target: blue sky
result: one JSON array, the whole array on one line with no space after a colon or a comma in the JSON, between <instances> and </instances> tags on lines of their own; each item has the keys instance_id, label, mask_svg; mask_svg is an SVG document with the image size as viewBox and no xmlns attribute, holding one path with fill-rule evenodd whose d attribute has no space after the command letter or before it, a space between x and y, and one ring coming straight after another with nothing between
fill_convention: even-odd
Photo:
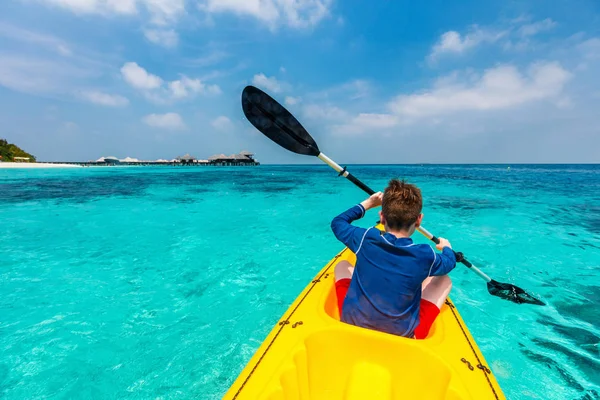
<instances>
[{"instance_id":1,"label":"blue sky","mask_svg":"<svg viewBox=\"0 0 600 400\"><path fill-rule=\"evenodd\" d=\"M200 158L247 149L255 152L261 162L298 163L315 161L284 151L266 139L244 120L239 98L244 85L255 84L286 104L317 140L322 151L341 163L600 162L600 4L596 0L419 2L410 1L270 0L7 0L0 3L0 134L44 160L88 160L110 155L144 159L171 158L188 152Z\"/></svg>"}]
</instances>

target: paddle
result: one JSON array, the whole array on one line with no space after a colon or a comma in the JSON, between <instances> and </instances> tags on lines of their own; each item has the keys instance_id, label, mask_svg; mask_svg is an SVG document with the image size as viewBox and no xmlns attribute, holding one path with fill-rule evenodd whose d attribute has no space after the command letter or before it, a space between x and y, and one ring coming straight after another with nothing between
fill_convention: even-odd
<instances>
[{"instance_id":1,"label":"paddle","mask_svg":"<svg viewBox=\"0 0 600 400\"><path fill-rule=\"evenodd\" d=\"M316 156L354 184L370 195L374 194L374 191L335 162L320 151L316 142L294 116L279 103L263 91L253 86L247 86L242 92L242 108L247 119L261 132L273 141L291 152L303 155ZM495 281L466 259L462 253L455 251L456 259L486 281L489 294L520 304L525 303L539 305L545 304L515 285ZM424 228L420 227L416 229L426 237L437 244L440 240Z\"/></svg>"}]
</instances>

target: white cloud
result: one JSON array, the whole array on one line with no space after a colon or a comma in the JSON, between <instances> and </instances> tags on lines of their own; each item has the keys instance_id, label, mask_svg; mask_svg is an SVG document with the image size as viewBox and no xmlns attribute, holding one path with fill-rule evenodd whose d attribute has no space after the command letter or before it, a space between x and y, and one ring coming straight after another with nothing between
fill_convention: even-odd
<instances>
[{"instance_id":1,"label":"white cloud","mask_svg":"<svg viewBox=\"0 0 600 400\"><path fill-rule=\"evenodd\" d=\"M345 91L351 92L349 99L353 100L362 98L368 95L371 89L370 84L366 81L358 79L345 84L341 85L340 90Z\"/></svg>"},{"instance_id":2,"label":"white cloud","mask_svg":"<svg viewBox=\"0 0 600 400\"><path fill-rule=\"evenodd\" d=\"M220 131L227 132L231 131L233 128L233 123L228 117L224 116L219 116L211 122L211 125L216 129Z\"/></svg>"},{"instance_id":3,"label":"white cloud","mask_svg":"<svg viewBox=\"0 0 600 400\"><path fill-rule=\"evenodd\" d=\"M137 11L136 0L37 0L40 2L66 9L77 14L90 14L94 13L101 14L135 14Z\"/></svg>"},{"instance_id":4,"label":"white cloud","mask_svg":"<svg viewBox=\"0 0 600 400\"><path fill-rule=\"evenodd\" d=\"M72 54L71 51L66 45L61 44L57 46L57 51L61 54L65 56L71 55Z\"/></svg>"},{"instance_id":5,"label":"white cloud","mask_svg":"<svg viewBox=\"0 0 600 400\"><path fill-rule=\"evenodd\" d=\"M354 117L348 122L333 126L332 131L337 134L351 134L374 133L391 129L399 125L400 119L398 116L390 114L361 113Z\"/></svg>"},{"instance_id":6,"label":"white cloud","mask_svg":"<svg viewBox=\"0 0 600 400\"><path fill-rule=\"evenodd\" d=\"M72 54L68 44L64 41L51 35L42 34L24 29L14 26L2 23L0 23L0 36L4 36L17 41L36 44L47 48L64 56L68 56Z\"/></svg>"},{"instance_id":7,"label":"white cloud","mask_svg":"<svg viewBox=\"0 0 600 400\"><path fill-rule=\"evenodd\" d=\"M181 130L187 128L183 120L179 114L171 112L172 113L160 114L151 114L146 116L142 118L142 122L151 127L169 130Z\"/></svg>"},{"instance_id":8,"label":"white cloud","mask_svg":"<svg viewBox=\"0 0 600 400\"><path fill-rule=\"evenodd\" d=\"M347 112L338 107L334 106L312 104L304 105L303 112L304 116L309 119L320 121L339 121L348 118Z\"/></svg>"},{"instance_id":9,"label":"white cloud","mask_svg":"<svg viewBox=\"0 0 600 400\"><path fill-rule=\"evenodd\" d=\"M221 93L221 88L217 85L206 85L198 79L192 79L186 76L182 76L181 79L169 82L168 86L172 96L175 99L182 99L195 94L211 94L215 95Z\"/></svg>"},{"instance_id":10,"label":"white cloud","mask_svg":"<svg viewBox=\"0 0 600 400\"><path fill-rule=\"evenodd\" d=\"M360 79L355 79L311 94L310 97L317 99L324 99L357 100L368 96L372 91L371 85L368 81Z\"/></svg>"},{"instance_id":11,"label":"white cloud","mask_svg":"<svg viewBox=\"0 0 600 400\"><path fill-rule=\"evenodd\" d=\"M300 102L300 98L296 97L286 96L285 99L285 104L289 106L295 105L299 103Z\"/></svg>"},{"instance_id":12,"label":"white cloud","mask_svg":"<svg viewBox=\"0 0 600 400\"><path fill-rule=\"evenodd\" d=\"M573 107L573 103L565 87L573 75L556 62L540 62L531 64L527 69L522 71L512 65L502 65L477 73L470 70L454 73L437 79L431 88L416 93L399 95L369 112L356 112L356 103L347 103L345 109L327 104L308 104L303 107L303 118L318 121L328 127L328 131L338 135L381 134L397 134L402 131L406 132L405 126L432 127L444 122L447 127L461 125L461 132L479 132L462 125L465 120L492 120L500 118L497 111L510 109L512 113L538 103L545 103L556 110L560 110Z\"/></svg>"},{"instance_id":13,"label":"white cloud","mask_svg":"<svg viewBox=\"0 0 600 400\"><path fill-rule=\"evenodd\" d=\"M367 127L375 129L383 129L392 127L398 124L399 120L397 116L386 114L360 113L356 118L352 119L354 123Z\"/></svg>"},{"instance_id":14,"label":"white cloud","mask_svg":"<svg viewBox=\"0 0 600 400\"><path fill-rule=\"evenodd\" d=\"M141 91L148 100L160 104L167 104L175 100L179 100L187 98L197 94L212 95L217 95L221 93L220 86L213 84L206 84L199 79L195 79L182 75L180 79L168 82L157 76L150 73L134 62L127 62L120 70L125 81L133 87Z\"/></svg>"},{"instance_id":15,"label":"white cloud","mask_svg":"<svg viewBox=\"0 0 600 400\"><path fill-rule=\"evenodd\" d=\"M62 124L62 130L65 131L75 131L79 129L79 125L72 121L67 121Z\"/></svg>"},{"instance_id":16,"label":"white cloud","mask_svg":"<svg viewBox=\"0 0 600 400\"><path fill-rule=\"evenodd\" d=\"M278 81L275 77L267 77L264 73L255 74L252 81L253 85L274 93L279 93L283 90L282 83Z\"/></svg>"},{"instance_id":17,"label":"white cloud","mask_svg":"<svg viewBox=\"0 0 600 400\"><path fill-rule=\"evenodd\" d=\"M174 98L183 98L187 97L189 93L189 89L193 91L199 87L195 83L195 81L190 81L189 85L185 83L181 80L177 80L169 83L168 85L171 92Z\"/></svg>"},{"instance_id":18,"label":"white cloud","mask_svg":"<svg viewBox=\"0 0 600 400\"><path fill-rule=\"evenodd\" d=\"M41 58L21 56L3 53L0 53L0 85L17 91L34 94L61 94L71 91L73 86L94 75L94 71L87 65L75 65L69 62L49 60Z\"/></svg>"},{"instance_id":19,"label":"white cloud","mask_svg":"<svg viewBox=\"0 0 600 400\"><path fill-rule=\"evenodd\" d=\"M463 36L459 32L453 31L449 31L442 34L438 42L434 45L431 53L429 57L430 61L434 61L443 54L455 53L453 54L460 54L483 43L494 43L506 35L505 31L496 32L475 27L470 30L471 31Z\"/></svg>"},{"instance_id":20,"label":"white cloud","mask_svg":"<svg viewBox=\"0 0 600 400\"><path fill-rule=\"evenodd\" d=\"M532 64L525 75L512 65L504 65L486 70L481 77L460 80L456 76L440 80L433 88L422 93L399 96L389 103L389 107L394 113L405 117L422 118L465 111L481 111L503 109L514 107L531 102L545 100L553 100L560 101L560 96L566 83L571 79L571 74L555 62Z\"/></svg>"},{"instance_id":21,"label":"white cloud","mask_svg":"<svg viewBox=\"0 0 600 400\"><path fill-rule=\"evenodd\" d=\"M162 27L176 23L180 17L186 13L185 6L185 0L31 0L49 5L65 9L79 15L96 14L107 16L115 15L128 16L139 14L141 8L146 10L149 15L148 23L153 26ZM153 29L148 29L144 31L145 36L153 43L166 47L174 47L177 43L178 39L175 31L168 29L159 30Z\"/></svg>"},{"instance_id":22,"label":"white cloud","mask_svg":"<svg viewBox=\"0 0 600 400\"><path fill-rule=\"evenodd\" d=\"M522 36L532 36L542 32L550 30L554 28L558 24L549 18L540 21L522 26L518 29L518 33Z\"/></svg>"},{"instance_id":23,"label":"white cloud","mask_svg":"<svg viewBox=\"0 0 600 400\"><path fill-rule=\"evenodd\" d=\"M222 92L221 88L217 85L216 84L212 84L210 85L206 85L205 88L205 93L211 95L218 95L222 93Z\"/></svg>"},{"instance_id":24,"label":"white cloud","mask_svg":"<svg viewBox=\"0 0 600 400\"><path fill-rule=\"evenodd\" d=\"M206 66L213 65L218 63L224 59L230 56L229 54L221 50L213 50L206 55L193 59L187 60L186 63L192 66L201 67Z\"/></svg>"},{"instance_id":25,"label":"white cloud","mask_svg":"<svg viewBox=\"0 0 600 400\"><path fill-rule=\"evenodd\" d=\"M179 39L178 35L176 31L172 29L165 30L161 29L145 29L144 32L145 37L151 42L167 48L176 47L178 43Z\"/></svg>"},{"instance_id":26,"label":"white cloud","mask_svg":"<svg viewBox=\"0 0 600 400\"><path fill-rule=\"evenodd\" d=\"M140 67L137 63L133 62L126 62L121 69L122 75L126 82L132 86L138 89L143 89L148 90L155 89L159 88L162 84L162 79L155 75L148 73L144 68Z\"/></svg>"},{"instance_id":27,"label":"white cloud","mask_svg":"<svg viewBox=\"0 0 600 400\"><path fill-rule=\"evenodd\" d=\"M81 92L81 96L88 101L97 104L105 106L114 107L123 107L129 105L129 100L123 96L107 94L102 92L94 91Z\"/></svg>"},{"instance_id":28,"label":"white cloud","mask_svg":"<svg viewBox=\"0 0 600 400\"><path fill-rule=\"evenodd\" d=\"M552 29L558 24L549 18L537 22L527 23L528 19L521 17L502 26L494 28L490 27L480 27L475 25L471 27L467 33L463 34L453 30L444 33L433 47L428 58L429 62L434 62L444 55L453 54L457 55L466 53L466 52L484 44L489 44L500 43L505 50L524 50L530 47L531 43L531 37Z\"/></svg>"},{"instance_id":29,"label":"white cloud","mask_svg":"<svg viewBox=\"0 0 600 400\"><path fill-rule=\"evenodd\" d=\"M185 0L140 0L140 2L144 4L152 16L151 23L158 25L164 25L175 22L181 15L185 13ZM120 0L111 0L114 1L122 1Z\"/></svg>"},{"instance_id":30,"label":"white cloud","mask_svg":"<svg viewBox=\"0 0 600 400\"><path fill-rule=\"evenodd\" d=\"M92 14L109 15L113 14L122 15L131 15L139 13L139 6L143 6L147 10L151 17L150 21L152 24L162 26L176 21L181 15L185 13L185 0L37 0L38 2L62 8L77 14Z\"/></svg>"},{"instance_id":31,"label":"white cloud","mask_svg":"<svg viewBox=\"0 0 600 400\"><path fill-rule=\"evenodd\" d=\"M219 0L203 0L199 5L200 10L209 13L223 13L227 12L255 18L273 29L280 25L285 25L295 28L304 28L317 25L321 20L329 14L329 8L332 0Z\"/></svg>"},{"instance_id":32,"label":"white cloud","mask_svg":"<svg viewBox=\"0 0 600 400\"><path fill-rule=\"evenodd\" d=\"M584 58L592 60L593 59L600 59L600 38L591 38L581 43L577 46L579 50L583 53Z\"/></svg>"}]
</instances>

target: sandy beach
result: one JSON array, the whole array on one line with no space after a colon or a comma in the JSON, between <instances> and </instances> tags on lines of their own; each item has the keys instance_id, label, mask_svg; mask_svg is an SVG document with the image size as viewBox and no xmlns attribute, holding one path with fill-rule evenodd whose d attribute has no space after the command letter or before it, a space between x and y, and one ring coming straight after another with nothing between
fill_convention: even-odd
<instances>
[{"instance_id":1,"label":"sandy beach","mask_svg":"<svg viewBox=\"0 0 600 400\"><path fill-rule=\"evenodd\" d=\"M67 164L56 164L34 163L24 163L4 162L0 162L0 169L37 169L60 168L83 168L79 165Z\"/></svg>"}]
</instances>

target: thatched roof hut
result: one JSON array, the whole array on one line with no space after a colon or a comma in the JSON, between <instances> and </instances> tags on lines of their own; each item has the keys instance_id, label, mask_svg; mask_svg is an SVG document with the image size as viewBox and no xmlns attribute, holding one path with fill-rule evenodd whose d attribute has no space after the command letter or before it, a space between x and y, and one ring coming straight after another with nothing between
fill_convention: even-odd
<instances>
[{"instance_id":1,"label":"thatched roof hut","mask_svg":"<svg viewBox=\"0 0 600 400\"><path fill-rule=\"evenodd\" d=\"M218 155L214 155L208 158L209 161L214 161L218 160L227 159L227 156L224 154L216 154Z\"/></svg>"},{"instance_id":2,"label":"thatched roof hut","mask_svg":"<svg viewBox=\"0 0 600 400\"><path fill-rule=\"evenodd\" d=\"M98 161L101 162L103 162L109 164L116 164L120 163L120 160L117 158L113 156L110 156L106 157L101 157L102 161Z\"/></svg>"},{"instance_id":3,"label":"thatched roof hut","mask_svg":"<svg viewBox=\"0 0 600 400\"><path fill-rule=\"evenodd\" d=\"M184 156L178 157L176 158L182 163L191 163L195 162L196 158L188 153L187 152Z\"/></svg>"},{"instance_id":4,"label":"thatched roof hut","mask_svg":"<svg viewBox=\"0 0 600 400\"><path fill-rule=\"evenodd\" d=\"M216 164L223 163L228 165L253 164L257 162L253 158L253 153L246 151L244 151L238 154L233 154L228 156L223 154L214 155L208 158L209 161Z\"/></svg>"}]
</instances>

